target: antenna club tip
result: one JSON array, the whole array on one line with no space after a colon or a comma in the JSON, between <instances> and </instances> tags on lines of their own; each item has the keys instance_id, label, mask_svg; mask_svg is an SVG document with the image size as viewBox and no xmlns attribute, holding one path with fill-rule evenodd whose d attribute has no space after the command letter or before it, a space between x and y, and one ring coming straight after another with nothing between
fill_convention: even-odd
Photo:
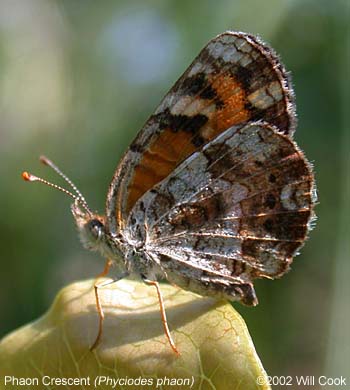
<instances>
[{"instance_id":1,"label":"antenna club tip","mask_svg":"<svg viewBox=\"0 0 350 390\"><path fill-rule=\"evenodd\" d=\"M23 171L21 175L23 180L28 181L32 181L32 175L26 171Z\"/></svg>"}]
</instances>

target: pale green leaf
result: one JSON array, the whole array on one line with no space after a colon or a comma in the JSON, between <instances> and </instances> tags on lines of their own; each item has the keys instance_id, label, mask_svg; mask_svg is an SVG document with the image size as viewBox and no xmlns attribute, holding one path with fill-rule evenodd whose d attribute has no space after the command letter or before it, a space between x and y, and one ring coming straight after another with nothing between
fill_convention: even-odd
<instances>
[{"instance_id":1,"label":"pale green leaf","mask_svg":"<svg viewBox=\"0 0 350 390\"><path fill-rule=\"evenodd\" d=\"M94 352L88 351L96 336L98 321L92 280L74 283L63 289L57 296L50 310L41 318L11 333L0 342L0 377L38 378L39 386L28 386L34 389L60 388L93 389L96 376L106 376L111 380L145 378L152 382L151 386L115 385L114 389L190 389L210 389L265 390L271 387L256 382L266 380L266 374L258 357L244 321L230 304L199 296L168 285L161 285L170 329L181 356L177 357L170 347L163 331L155 287L126 279L101 289L101 299L106 316L102 341ZM90 385L60 386L56 383L46 387L42 382L43 375L52 378L89 378ZM99 389L112 389L114 385L100 384ZM21 388L8 383L6 389ZM177 385L171 385L171 381L178 381ZM191 385L186 385L185 380L189 380Z\"/></svg>"}]
</instances>

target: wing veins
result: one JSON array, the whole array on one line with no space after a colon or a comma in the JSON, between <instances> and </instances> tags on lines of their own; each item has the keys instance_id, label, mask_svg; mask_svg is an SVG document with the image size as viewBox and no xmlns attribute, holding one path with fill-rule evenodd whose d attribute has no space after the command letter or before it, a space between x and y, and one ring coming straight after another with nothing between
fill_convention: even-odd
<instances>
[{"instance_id":1,"label":"wing veins","mask_svg":"<svg viewBox=\"0 0 350 390\"><path fill-rule=\"evenodd\" d=\"M263 146L250 155L249 153L247 158L240 161L219 175L219 176L212 180L211 179L206 183L201 184L203 187L199 189L199 190L192 194L188 200L185 201L188 203L196 196L202 192L205 187L214 183L218 180L224 175L241 164L249 160L250 158L259 153L263 150ZM175 203L169 210L156 219L150 227L151 229L161 220L174 208L182 204L185 199L181 199ZM195 155L201 153L196 151L193 155L188 158L189 162L185 164L187 160L184 161L184 166L181 165L181 169L174 171L173 176L178 176L178 173L182 172L186 168L188 167L191 162L195 159ZM228 150L225 154L226 155L231 152L236 150L244 142L254 135L252 133L247 139L241 142L233 148ZM221 156L221 157L214 161L210 166L211 168L214 163L216 163L225 156ZM238 133L236 133L232 136L234 136Z\"/></svg>"},{"instance_id":2,"label":"wing veins","mask_svg":"<svg viewBox=\"0 0 350 390\"><path fill-rule=\"evenodd\" d=\"M259 153L263 149L261 148L255 153L249 154L247 158L241 161L228 169L221 174L213 180L209 180L207 184L203 185L203 188L199 189L198 191L194 193L186 200L186 204L190 203L194 197L198 196L204 189L210 185L214 184L216 182L220 179L226 174L236 168L243 163L247 161L252 157ZM251 179L251 178L255 178L264 174L279 166L283 159L276 164L269 166L266 170L262 169L257 170L253 175L248 176L245 178L240 180L240 183L244 183ZM153 229L158 223L160 221L167 215L175 208L181 205L184 200L185 199L181 199L168 210L163 214L151 225L150 224L150 229ZM202 199L203 200L209 199L214 196L218 194L223 194L221 193L229 192L232 188L231 186L230 188L213 193ZM287 184L297 184L300 182L298 181ZM301 180L300 183L309 181L307 180ZM238 203L242 201L243 199L234 203L233 205ZM281 188L285 186L275 187L273 188ZM256 193L252 196L258 195L260 193ZM248 197L244 199L248 199L251 197ZM264 191L260 192L264 194Z\"/></svg>"}]
</instances>

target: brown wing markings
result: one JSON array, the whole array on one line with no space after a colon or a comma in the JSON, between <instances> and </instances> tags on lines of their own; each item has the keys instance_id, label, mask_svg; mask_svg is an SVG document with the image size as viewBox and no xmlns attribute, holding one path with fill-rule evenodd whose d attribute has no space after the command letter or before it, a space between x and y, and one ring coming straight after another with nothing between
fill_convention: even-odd
<instances>
[{"instance_id":1,"label":"brown wing markings","mask_svg":"<svg viewBox=\"0 0 350 390\"><path fill-rule=\"evenodd\" d=\"M252 283L244 278L245 275L237 275L235 274L223 276L222 272L214 269L202 268L199 264L195 266L182 257L177 256L173 253L169 254L158 253L157 255L165 271L176 272L178 276L184 276L190 272L197 275L201 275L199 279L177 278L174 283L184 289L189 289L202 295L205 287L205 295L213 295L217 297L220 294L227 299L234 300L239 299L242 303L250 306L254 306L258 303ZM248 267L243 263L236 264L238 274ZM168 278L171 284L172 280L171 273L168 273Z\"/></svg>"},{"instance_id":2,"label":"brown wing markings","mask_svg":"<svg viewBox=\"0 0 350 390\"><path fill-rule=\"evenodd\" d=\"M210 141L225 130L234 125L247 121L249 118L248 112L245 108L244 97L244 93L237 83L233 79L229 79L224 75L216 78L213 82L212 89L216 91L217 99L224 102L223 104L212 113L208 113L208 121L201 127L197 133L192 136L189 143L184 147L180 156L179 157L179 161L183 161L185 157L193 153L193 143L196 147L195 150L198 150L200 146ZM215 102L215 99L213 100L208 99L206 104L201 105L202 110L204 110ZM228 91L235 91L229 96L224 96L224 94L228 95Z\"/></svg>"},{"instance_id":3,"label":"brown wing markings","mask_svg":"<svg viewBox=\"0 0 350 390\"><path fill-rule=\"evenodd\" d=\"M135 167L132 181L130 182L128 192L129 192L126 210L128 214L136 202L147 190L151 188L165 177L171 172L173 171L177 164L177 161L169 160L161 168L162 175L156 173L157 165L156 157L158 154L159 146L156 142L155 145L150 145L148 151L148 155L153 155L155 159L153 160L148 158L148 156L144 154L139 164ZM169 143L170 147L166 149L180 153L179 148L182 144L181 139L190 137L190 134L182 132L174 133L169 129L161 133L162 142L164 145L164 140L169 137L170 138ZM144 177L144 172L155 172L155 175L148 174ZM138 186L139 190L134 190ZM194 146L192 151L195 151Z\"/></svg>"},{"instance_id":4,"label":"brown wing markings","mask_svg":"<svg viewBox=\"0 0 350 390\"><path fill-rule=\"evenodd\" d=\"M287 184L293 184L293 180L302 177L309 179L310 169L308 165L305 161L302 154L290 140L280 149L278 158L272 159L270 161L277 161L272 164L268 161L265 166L254 166L255 171L251 168L246 172L239 167L263 151L267 144L262 144L261 148L256 148L253 153L248 153L246 158L238 160L232 165L232 161L227 162L225 159L229 153L232 153L239 149L242 143L245 142L255 134L252 135L238 143L235 148L228 149L225 153L209 164L207 171L214 173L214 165L220 161L224 160L223 166L217 170L218 176L214 176L209 185L212 186L220 179L224 179L232 183L233 182L244 185L248 182L255 179L250 188L265 188L271 186L279 188L276 179L282 179L284 187ZM200 201L230 192L231 188L215 192L203 197ZM148 226L151 229L157 225L158 221L166 216L172 210L169 210ZM189 204L195 196L199 196L203 189L199 189L198 192L194 193L190 198L185 201ZM232 171L239 172L239 176L234 178L227 176ZM265 176L265 183L259 183L261 177ZM275 179L274 183L269 182L271 174ZM293 176L286 177L286 173L288 169ZM284 175L278 175L283 169ZM220 146L220 143L213 145ZM284 182L288 178L288 183ZM223 201L219 198L219 203ZM298 165L293 166L294 162ZM312 187L312 182L309 186ZM210 145L207 150L211 147Z\"/></svg>"},{"instance_id":5,"label":"brown wing markings","mask_svg":"<svg viewBox=\"0 0 350 390\"><path fill-rule=\"evenodd\" d=\"M197 96L201 96L207 100L207 104L203 105L202 110L214 103L219 106L208 121L207 126L205 122L194 131L191 138L182 133L188 133L184 129L175 140L169 137L168 144L177 144L181 147L181 151L177 157L177 162L169 167L164 177L168 174L187 156L191 154L199 148L200 144L192 141L198 140L198 133L200 133L200 143L208 142L226 129L232 126L246 121L251 119L250 111L247 108L249 105L247 101L246 93L242 86L242 82L238 82L234 76L227 71L223 71L233 65L230 63L225 63L219 73L214 76L208 76L209 83L196 90ZM133 195L132 187L136 177L130 184L130 193L128 201L127 211L128 213L138 198ZM148 147L151 151L156 148L159 141L157 139ZM188 116L188 120L184 119L181 126L185 129L187 124L192 118ZM173 130L171 127L166 129L164 135L166 136ZM145 165L148 163L142 159L138 165ZM158 181L155 177L152 183L154 186ZM262 112L254 116L256 117L263 116ZM205 128L202 134L200 131L204 126ZM210 86L210 94L208 94L208 86ZM144 189L147 190L145 181ZM146 183L151 183L149 179ZM181 91L181 83L179 89Z\"/></svg>"},{"instance_id":6,"label":"brown wing markings","mask_svg":"<svg viewBox=\"0 0 350 390\"><path fill-rule=\"evenodd\" d=\"M152 246L155 243L162 243L166 242L168 247L173 243L178 243L181 237L186 236L186 239L193 236L196 237L221 238L225 239L234 238L238 239L242 241L247 239L254 240L273 242L280 243L286 242L293 243L303 243L304 239L283 238L269 237L257 237L253 235L250 236L248 235L243 236L238 234L216 233L212 232L201 232L199 229L198 231L182 232L177 235L172 236L162 237L156 240L152 241Z\"/></svg>"},{"instance_id":7,"label":"brown wing markings","mask_svg":"<svg viewBox=\"0 0 350 390\"><path fill-rule=\"evenodd\" d=\"M191 77L191 82L195 84L193 89L188 88L191 83L186 83L184 88L180 85L177 89L183 93L194 93L193 97L198 97L209 100L206 105L201 106L202 110L214 103L218 107L212 118L209 122L216 131L210 138L206 138L206 141L216 136L217 134L231 126L245 121L252 118L246 108L248 104L247 97L247 90L244 85L245 76L236 77L238 69L245 69L241 66L236 68L236 65L229 62L223 62L218 71L206 76L202 72ZM264 73L259 68L254 75L257 78ZM213 65L216 60L209 61ZM195 103L191 102L188 107ZM207 59L211 55L206 55ZM230 69L234 65L234 70ZM207 83L203 82L207 79Z\"/></svg>"},{"instance_id":8,"label":"brown wing markings","mask_svg":"<svg viewBox=\"0 0 350 390\"><path fill-rule=\"evenodd\" d=\"M231 248L220 246L220 239L217 248L213 239L210 246L206 246L206 241L201 242L199 237L191 246L185 246L186 242L178 241L168 242L165 250L156 247L155 251L163 255L171 256L177 254L176 261L181 263L181 257L187 257L183 263L191 266L195 265L196 269L209 272L219 272L221 277L229 275L242 278L247 281L252 278L261 277L273 278L281 276L289 267L291 260L291 256L300 246L300 242L294 241L282 241L270 239L244 238L240 237L237 241L236 251L231 253L224 253ZM278 255L273 254L273 250L278 250ZM196 249L196 245L200 245L200 249ZM181 252L177 249L181 246ZM254 257L254 253L260 255Z\"/></svg>"},{"instance_id":9,"label":"brown wing markings","mask_svg":"<svg viewBox=\"0 0 350 390\"><path fill-rule=\"evenodd\" d=\"M170 138L164 143L181 146L181 152L175 157L172 148L164 147L163 155L172 154L169 160L175 162L167 166L165 177L178 165L204 143L212 139L232 125L256 118L263 118L274 121L274 115L289 116L294 116L292 93L288 83L283 80L287 75L274 52L258 40L248 34L227 32L213 39L200 53L189 68L170 91L161 105L161 109L155 112L161 113L167 106L170 110L183 95L194 95L196 100L204 100L203 111L213 103L215 107L214 113L205 112L209 120L190 135L181 130L181 134L174 139ZM111 221L110 226L113 231L123 228L124 221L139 197L159 181L156 175L143 180L138 169L138 165L153 164L142 160L142 155L146 149L153 153L157 150L161 149L160 134L165 133L165 140L172 131L168 128L160 129L156 119L152 116L131 147L131 150L139 152L139 161L131 155L126 155L121 163L129 166L119 170L120 177L115 176L112 182L107 204L107 215L109 220L115 212L117 216L117 225ZM250 106L247 100L247 94L264 85L271 80L278 82L282 95L287 94L282 103L274 100L272 104L275 108L269 107L268 119L264 117L266 110L258 112ZM218 47L222 55L233 46L245 56L251 56L249 61L224 60L221 56L214 58L209 51L209 45ZM135 182L141 180L143 183L137 191L133 188ZM223 50L219 47L224 41L226 46ZM193 78L186 83L191 73ZM284 128L281 130L287 133L288 129Z\"/></svg>"},{"instance_id":10,"label":"brown wing markings","mask_svg":"<svg viewBox=\"0 0 350 390\"><path fill-rule=\"evenodd\" d=\"M312 194L310 190L312 184L308 179L294 183L295 187L295 193L298 192L298 198L295 202L296 210L290 210L286 209L280 198L280 191L273 211L256 197L265 197L263 195L271 193L271 189L264 191L257 191L245 199L234 201L228 203L229 196L225 197L220 192L214 195L186 205L177 207L173 210L171 216L168 217L167 222L175 228L177 232L184 230L189 232L198 228L205 230L214 224L226 221L234 221L243 222L248 218L261 218L267 221L270 219L275 220L284 218L283 214L288 218L292 219L291 215L300 212L300 215L304 215L304 222L306 226L311 215L311 206L305 206L312 204ZM232 213L236 205L240 207L240 214L235 217L227 217L227 214ZM150 230L157 232L159 227L153 226ZM306 184L307 188L303 188L302 184ZM278 188L281 190L286 186L282 186ZM154 239L158 239L156 233Z\"/></svg>"},{"instance_id":11,"label":"brown wing markings","mask_svg":"<svg viewBox=\"0 0 350 390\"><path fill-rule=\"evenodd\" d=\"M263 188L265 189L271 187L275 189L281 189L288 184L300 184L304 182L310 183L309 170L309 169L301 154L297 153L286 157L274 164L269 164L266 166L257 166L255 171L246 172L240 173L239 166L244 164L246 162L250 161L250 158L255 156L262 151L258 149L256 152L249 155L247 159L245 159L233 166L222 171L220 175L215 177L210 183L210 185L214 185L217 181L226 177L229 182L233 182L244 185L253 179L260 181L260 177L265 177L265 182L259 184L255 182L249 187L254 188ZM220 194L233 190L230 187L229 189L218 191L202 198L202 200ZM227 175L235 170L239 171L238 177L231 178ZM290 172L293 176L286 177L287 168L290 168ZM261 192L253 192L252 197L265 192L265 190ZM200 191L192 196L192 198L200 194ZM279 175L281 170L285 171L283 175ZM292 163L296 163L299 165L292 166ZM213 165L208 169L213 170ZM271 183L271 177L273 177L273 181ZM285 182L287 178L289 182ZM284 184L279 185L279 182ZM309 186L312 187L312 182ZM244 199L249 199L250 196L246 198ZM301 180L298 178L305 178Z\"/></svg>"},{"instance_id":12,"label":"brown wing markings","mask_svg":"<svg viewBox=\"0 0 350 390\"><path fill-rule=\"evenodd\" d=\"M172 236L162 237L159 239L152 241L152 245L156 242L160 242L169 241L167 242L176 241L180 237L186 235L186 238L191 236L204 237L206 236L210 238L228 238L247 239L257 239L265 241L282 242L288 242L299 243L303 241L303 239L289 239L285 238L267 237L258 237L246 235L244 236L237 234L218 233L214 232L201 232L199 229L198 231L182 232L177 235ZM286 214L284 213L277 213L280 214ZM303 211L309 211L308 209ZM259 217L261 216L256 216Z\"/></svg>"},{"instance_id":13,"label":"brown wing markings","mask_svg":"<svg viewBox=\"0 0 350 390\"><path fill-rule=\"evenodd\" d=\"M274 103L271 107L260 110L255 107L246 100L246 104L245 108L248 109L250 120L263 119L279 127L280 130L285 133L293 133L295 125L294 96L287 74L274 51L252 36L247 36L243 44L244 46L247 41L255 51L255 58L251 53L252 62L243 66L238 63L225 62L219 58L214 62L220 64L216 67L226 69L226 65L229 64L228 71L244 89L245 93L245 97L261 88L266 87L276 82L279 85L281 94L281 100L277 102L269 88L265 88L265 92L270 95ZM240 48L233 41L233 45L240 51Z\"/></svg>"},{"instance_id":14,"label":"brown wing markings","mask_svg":"<svg viewBox=\"0 0 350 390\"><path fill-rule=\"evenodd\" d=\"M278 278L284 275L289 269L292 262L293 258L302 245L303 242L283 241L276 246L276 242L265 240L261 238L246 238L242 244L242 252L243 256L253 269L251 273L251 278ZM270 265L276 266L276 259L278 262L278 272L266 272ZM279 254L277 258L273 256L273 252L277 249ZM254 266L257 262L256 259L260 260L260 266Z\"/></svg>"},{"instance_id":15,"label":"brown wing markings","mask_svg":"<svg viewBox=\"0 0 350 390\"><path fill-rule=\"evenodd\" d=\"M220 99L225 102L223 107L219 108L213 119L217 133L213 135L215 137L217 134L230 127L237 124L242 123L250 119L249 111L246 108L246 96L241 84L237 82L234 78L224 74L223 76L219 78L213 83L213 87L215 88ZM232 91L237 91L234 93L230 92Z\"/></svg>"},{"instance_id":16,"label":"brown wing markings","mask_svg":"<svg viewBox=\"0 0 350 390\"><path fill-rule=\"evenodd\" d=\"M250 236L254 236L257 238L264 238L269 237L279 239L283 241L302 241L306 236L308 229L308 223L311 213L311 209L301 211L299 210L289 213L278 213L270 215L247 217L246 216L241 218L240 223L239 233L241 237Z\"/></svg>"},{"instance_id":17,"label":"brown wing markings","mask_svg":"<svg viewBox=\"0 0 350 390\"><path fill-rule=\"evenodd\" d=\"M238 183L252 184L248 192L236 201L241 205L233 209L236 193L232 191L232 196L222 196L235 188L215 186L215 182L223 173L231 185L238 182L233 175L227 175L228 169L218 170L215 177L210 181L210 176L203 176L204 182L200 181L199 190L194 192L192 188L188 188L188 197L185 192L173 200L173 207L169 204L165 210L171 210L160 217L153 230L148 221L150 245L155 247L151 251L164 254L173 246L177 259L182 256L186 264L186 259L192 264L191 253L204 264L211 259L205 256L213 255L213 262L225 253L227 258L240 258L233 253L241 250L242 259L246 264L246 270L238 275L249 280L258 277L278 277L287 271L294 255L305 240L313 214L313 178L310 166L293 141L269 125L259 123L246 125L245 129L231 129L204 148L213 158L204 159L202 153L198 153L177 169L167 181L154 188L154 192L167 195L167 183L173 179L182 180L186 177L195 179L193 167L201 167L197 174L213 172L213 168L222 157L220 153L223 141L228 145L232 145L231 151L243 143L244 158L252 169L239 178ZM241 160L234 158L223 163L222 168L230 168L234 165L237 171L242 171ZM262 142L263 147L258 153L264 154L264 158L256 161L256 150ZM231 249L227 242L231 239L239 240ZM210 195L203 197L208 186L214 188ZM257 136L253 143L250 137L249 128ZM225 220L230 214L237 219L230 221ZM151 201L148 208L156 207ZM245 131L245 138L238 131ZM218 245L213 242L217 237ZM237 143L233 137L238 137ZM234 267L227 264L227 268Z\"/></svg>"},{"instance_id":18,"label":"brown wing markings","mask_svg":"<svg viewBox=\"0 0 350 390\"><path fill-rule=\"evenodd\" d=\"M206 120L201 120L200 124L189 131L187 127L190 122L193 118L189 117L183 119L174 124L175 127L167 127L149 147L148 152L154 154L161 153L166 157L168 150L171 154L172 161L163 168L163 176L159 181L159 175L153 176L153 181L150 177L143 181L143 187L145 192L169 174L187 156L198 150L202 143L208 142L223 131L231 126L244 121L248 120L248 111L244 110L244 94L235 81L227 78L217 77L217 86L219 99L224 98L230 103L227 104L209 119L206 134L200 134L200 138L197 138L201 128L205 126ZM133 179L129 185L129 194L127 206L128 213L136 202L142 191L133 191L134 183L140 180L139 171L156 170L151 164L156 164L156 160L150 160L147 155L144 155L139 163L136 167ZM227 96L231 91L236 91L239 90L238 94ZM208 106L213 103L210 99ZM164 151L160 152L163 146ZM194 142L196 139L201 141ZM234 99L230 102L230 98Z\"/></svg>"},{"instance_id":19,"label":"brown wing markings","mask_svg":"<svg viewBox=\"0 0 350 390\"><path fill-rule=\"evenodd\" d=\"M168 235L164 236L160 236L151 240L156 245L162 245L160 244L183 236L200 235L214 236L219 235L230 237L239 237L239 234L230 232L230 234L225 233L217 233L216 230L220 228L223 222L237 221L244 220L248 218L268 218L269 216L274 217L278 215L284 215L295 214L297 211L283 210L278 211L258 214L250 214L242 216L220 217L215 219L216 228L212 229L214 219L207 221L206 220L207 224L203 224L199 226L193 226L191 231L185 230L180 231L175 234ZM280 241L303 242L305 239L289 239L285 238L281 239L274 237L269 237L265 240ZM298 212L303 213L312 213L309 208L298 209ZM243 237L253 239L254 237L249 235L247 232ZM258 238L264 240L266 238L260 237ZM307 217L306 220L310 220Z\"/></svg>"},{"instance_id":20,"label":"brown wing markings","mask_svg":"<svg viewBox=\"0 0 350 390\"><path fill-rule=\"evenodd\" d=\"M267 213L273 214L278 206L281 207L281 192L287 185L294 191L292 195L298 193L298 198L293 200L295 204L297 204L303 210L303 203L312 204L313 202L313 183L306 174L305 177L301 180L292 181L271 187L267 184L257 191L253 191L243 199L239 199L236 201L232 201L231 206L235 206L236 204L240 204L243 215L252 215L269 214ZM220 199L227 198L232 189L218 191L207 195L208 196L201 197L200 202L206 201L214 197L220 197ZM256 207L250 207L252 201L260 196L262 198L254 202L256 205L268 211L255 213ZM264 176L265 172L261 171L260 174L255 176L256 179L259 176ZM270 194L274 196L273 202L270 196ZM240 181L239 184L245 184L244 181ZM227 217L227 219L232 219L232 217Z\"/></svg>"},{"instance_id":21,"label":"brown wing markings","mask_svg":"<svg viewBox=\"0 0 350 390\"><path fill-rule=\"evenodd\" d=\"M225 158L229 154L238 149L244 141L245 143L247 139L242 138L238 144L234 148L230 148L226 149L225 147L225 143L223 142L212 145L209 147L215 146L216 156L221 156L211 161L209 154L205 153L208 149L207 147L203 152L208 160L209 161L209 165L207 169L208 171L212 170L213 165L218 161ZM155 220L149 227L150 229L162 218L167 214L163 214L160 218ZM188 166L184 163L182 167L176 171L176 175L179 175L180 172ZM217 177L211 181L211 184L214 184L216 180L221 177ZM240 160L235 164L238 165L246 160ZM263 147L257 149L255 152L256 153L260 152ZM248 138L252 137L255 134L251 134ZM223 148L225 152L220 153ZM228 172L228 169L222 173ZM202 191L200 189L198 193ZM192 196L195 196L197 193L196 193ZM241 131L241 129L237 131ZM167 211L170 212L170 210Z\"/></svg>"},{"instance_id":22,"label":"brown wing markings","mask_svg":"<svg viewBox=\"0 0 350 390\"><path fill-rule=\"evenodd\" d=\"M221 204L218 202L213 202L213 198L205 201L175 209L173 214L166 223L170 225L169 229L175 234L186 230L189 234L191 231L218 230L222 229L227 231L231 227L232 235L249 236L256 234L257 238L265 236L284 239L299 240L304 238L309 228L308 223L312 214L311 208L297 209L289 212L281 206L281 210L271 213L242 214L238 219L231 219L221 220L221 216L226 213L231 212L230 208L231 204ZM162 237L157 235L156 227L152 236L152 241L158 242L157 240ZM167 234L168 237L172 235Z\"/></svg>"},{"instance_id":23,"label":"brown wing markings","mask_svg":"<svg viewBox=\"0 0 350 390\"><path fill-rule=\"evenodd\" d=\"M259 55L254 61L243 68L246 75L248 70L254 77L256 81L277 81L281 87L282 98L275 108L279 108L274 113L274 105L266 110L263 117L262 112L248 104L247 108L250 110L252 115L251 120L262 119L275 125L283 133L292 137L296 127L295 99L289 72L285 70L284 66L279 57L273 49L267 45L259 38L249 34L244 34L244 38L254 49L258 51ZM266 77L269 75L265 72L270 68L269 77L265 80L255 77L258 71L261 75L263 69ZM252 92L252 83L248 82L244 86Z\"/></svg>"}]
</instances>

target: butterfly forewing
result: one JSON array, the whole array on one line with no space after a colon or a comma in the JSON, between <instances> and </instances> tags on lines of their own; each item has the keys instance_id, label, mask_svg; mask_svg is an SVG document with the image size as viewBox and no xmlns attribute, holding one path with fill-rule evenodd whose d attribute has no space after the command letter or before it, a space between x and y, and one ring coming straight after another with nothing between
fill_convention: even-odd
<instances>
[{"instance_id":1,"label":"butterfly forewing","mask_svg":"<svg viewBox=\"0 0 350 390\"><path fill-rule=\"evenodd\" d=\"M287 74L274 52L255 37L242 33L226 32L211 40L165 97L155 113L150 117L122 160L112 181L107 200L107 217L111 234L124 231L127 217L138 199L156 184L161 181L189 156L230 127L254 120L261 119L275 125L281 133L292 135L295 128L295 111L293 95Z\"/></svg>"}]
</instances>

